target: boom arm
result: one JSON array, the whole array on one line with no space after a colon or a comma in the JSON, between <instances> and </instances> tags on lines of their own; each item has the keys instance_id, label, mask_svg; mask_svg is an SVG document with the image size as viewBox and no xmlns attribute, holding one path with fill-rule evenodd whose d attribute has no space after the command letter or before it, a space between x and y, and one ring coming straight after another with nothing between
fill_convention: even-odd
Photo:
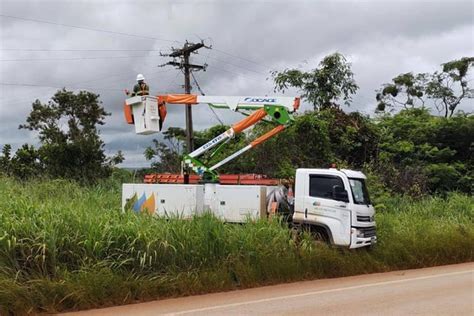
<instances>
[{"instance_id":1,"label":"boom arm","mask_svg":"<svg viewBox=\"0 0 474 316\"><path fill-rule=\"evenodd\" d=\"M215 180L219 177L215 170L226 163L234 159L250 149L255 147L282 131L287 125L291 124L293 118L293 114L299 107L300 98L296 97L265 97L243 96L203 96L183 94L174 94L170 95L161 95L156 97L142 96L142 103L148 98L156 99L154 103L158 109L154 110L151 105L147 106L143 106L143 110L137 111L132 111L146 116L147 111L159 114L159 131L166 115L166 103L173 104L191 104L206 103L215 108L226 108L234 111L243 110L256 110L253 113L199 148L184 157L183 162L195 172L200 175L205 175ZM260 121L266 116L270 116L271 120L278 124L274 129L259 137L246 146L219 162L210 167L207 166L197 158L216 146L221 143L227 142L237 134ZM129 107L139 103L137 99L131 98L126 101L125 111L127 122L136 124L133 118ZM149 133L144 130L143 134ZM146 126L146 119L144 123Z\"/></svg>"}]
</instances>

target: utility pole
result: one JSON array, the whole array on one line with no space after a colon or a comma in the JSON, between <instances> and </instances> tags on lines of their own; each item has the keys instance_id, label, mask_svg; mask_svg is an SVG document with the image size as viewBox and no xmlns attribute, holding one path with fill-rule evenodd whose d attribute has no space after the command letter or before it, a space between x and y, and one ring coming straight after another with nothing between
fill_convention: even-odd
<instances>
[{"instance_id":1,"label":"utility pole","mask_svg":"<svg viewBox=\"0 0 474 316\"><path fill-rule=\"evenodd\" d=\"M198 70L205 70L207 65L206 64L202 65L190 64L190 57L191 53L196 53L197 50L203 47L206 47L203 42L199 43L190 43L186 41L183 47L178 49L172 48L172 53L163 56L173 57L173 61L171 61L161 66L171 65L183 70L185 78L184 85L186 95L191 93L190 72ZM186 127L186 143L188 152L192 152L194 150L193 133L192 109L192 105L187 104L185 107ZM176 58L180 58L180 60L176 62Z\"/></svg>"}]
</instances>

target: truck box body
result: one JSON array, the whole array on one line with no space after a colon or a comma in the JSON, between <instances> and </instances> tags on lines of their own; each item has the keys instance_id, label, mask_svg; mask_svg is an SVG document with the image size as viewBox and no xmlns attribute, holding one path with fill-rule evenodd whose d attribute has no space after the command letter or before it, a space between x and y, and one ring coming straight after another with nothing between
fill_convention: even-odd
<instances>
[{"instance_id":1,"label":"truck box body","mask_svg":"<svg viewBox=\"0 0 474 316\"><path fill-rule=\"evenodd\" d=\"M211 212L220 218L227 222L236 223L240 223L266 217L266 186L238 185L216 185L217 208L211 209Z\"/></svg>"},{"instance_id":2,"label":"truck box body","mask_svg":"<svg viewBox=\"0 0 474 316\"><path fill-rule=\"evenodd\" d=\"M131 209L136 212L146 212L160 216L177 216L185 218L189 218L196 214L202 214L204 209L204 187L200 185L168 184L123 184L122 191L122 207L125 211L126 208Z\"/></svg>"},{"instance_id":3,"label":"truck box body","mask_svg":"<svg viewBox=\"0 0 474 316\"><path fill-rule=\"evenodd\" d=\"M179 216L185 218L189 218L196 214L201 214L206 211L213 213L215 216L227 222L240 223L266 217L266 186L240 185L198 184L194 185L172 184L123 184L122 205L123 210L130 209L136 212L146 212L160 216Z\"/></svg>"}]
</instances>

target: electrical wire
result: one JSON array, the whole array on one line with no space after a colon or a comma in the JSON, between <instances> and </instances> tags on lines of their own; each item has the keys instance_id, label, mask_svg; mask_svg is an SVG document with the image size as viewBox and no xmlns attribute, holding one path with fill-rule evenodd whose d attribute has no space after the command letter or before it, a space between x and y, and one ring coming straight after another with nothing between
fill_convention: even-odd
<instances>
[{"instance_id":1,"label":"electrical wire","mask_svg":"<svg viewBox=\"0 0 474 316\"><path fill-rule=\"evenodd\" d=\"M226 61L215 57L209 56L207 57L214 60L216 60L218 62L223 63L236 67L252 72L263 75L267 75L265 73L248 68L232 63Z\"/></svg>"},{"instance_id":2,"label":"electrical wire","mask_svg":"<svg viewBox=\"0 0 474 316\"><path fill-rule=\"evenodd\" d=\"M235 55L231 53L219 49L213 48L216 51L229 56L246 61L253 64L263 67L267 69L271 68L270 67L261 63L253 61L249 59Z\"/></svg>"},{"instance_id":3,"label":"electrical wire","mask_svg":"<svg viewBox=\"0 0 474 316\"><path fill-rule=\"evenodd\" d=\"M238 77L241 77L239 76L246 78L250 80L255 80L255 78L249 77L250 74L246 74L240 73L223 68L213 65L208 65L207 68L213 70L213 69L229 73L234 75Z\"/></svg>"},{"instance_id":4,"label":"electrical wire","mask_svg":"<svg viewBox=\"0 0 474 316\"><path fill-rule=\"evenodd\" d=\"M0 48L1 51L19 51L40 52L113 52L117 51L126 52L152 52L154 51L159 52L159 49L43 49L23 48Z\"/></svg>"},{"instance_id":5,"label":"electrical wire","mask_svg":"<svg viewBox=\"0 0 474 316\"><path fill-rule=\"evenodd\" d=\"M192 71L191 70L191 75L195 84L198 89L198 90L201 94L201 95L205 96L205 94L202 90L194 75ZM212 107L213 106L209 105L209 110L210 108L212 112L221 125L224 125L223 121L220 118Z\"/></svg>"},{"instance_id":6,"label":"electrical wire","mask_svg":"<svg viewBox=\"0 0 474 316\"><path fill-rule=\"evenodd\" d=\"M51 88L62 89L66 87L61 87L49 85L43 85L27 83L10 83L0 82L0 85L5 86L19 86L32 87ZM77 87L70 87L71 89L78 90L78 89L91 90L95 89L100 90L120 91L122 90L120 89L106 88L95 88Z\"/></svg>"},{"instance_id":7,"label":"electrical wire","mask_svg":"<svg viewBox=\"0 0 474 316\"><path fill-rule=\"evenodd\" d=\"M125 73L121 73L99 77L94 79L76 82L68 83L63 86L65 88L70 88L75 90L78 89L83 89L113 91L123 91L122 89L102 88L98 87L92 88L75 88L69 86L74 86L82 84L89 83L105 79L112 77L118 77L116 76L126 77L124 76L130 77L130 72ZM25 86L38 88L42 89L47 88L53 89L51 88L58 89L58 85L44 85L44 86L36 84L29 84ZM171 71L171 69L167 69L169 70L164 70L146 73L144 73L148 78L156 74L162 73L166 73ZM0 101L4 103L16 104L17 98L2 98ZM121 78L117 80L107 81L107 83L123 81L124 79ZM10 86L24 86L26 85L14 84L7 84ZM24 100L30 100L29 99L22 99ZM10 103L13 101L15 103Z\"/></svg>"},{"instance_id":8,"label":"electrical wire","mask_svg":"<svg viewBox=\"0 0 474 316\"><path fill-rule=\"evenodd\" d=\"M100 32L105 33L125 36L145 39L152 40L156 40L174 43L179 43L178 41L174 40L160 38L148 36L139 35L135 34L120 32L113 31L95 28L83 26L79 26L48 21L44 20L28 18L4 14L0 14L0 17L15 19L33 22L53 25L72 28Z\"/></svg>"},{"instance_id":9,"label":"electrical wire","mask_svg":"<svg viewBox=\"0 0 474 316\"><path fill-rule=\"evenodd\" d=\"M0 60L0 62L12 62L29 61L27 62L36 61L56 61L77 60L90 60L111 59L118 59L139 58L154 57L158 57L160 56L144 55L138 55L134 56L112 56L90 57L85 57L63 58L44 58L34 59L36 58L30 59L4 59Z\"/></svg>"},{"instance_id":10,"label":"electrical wire","mask_svg":"<svg viewBox=\"0 0 474 316\"><path fill-rule=\"evenodd\" d=\"M53 25L72 28L105 33L125 36L145 39L162 41L174 43L183 43L178 41L174 40L167 39L141 35L114 31L107 30L95 28L90 27L67 24L60 23L37 19L28 18L4 14L0 14L0 17L15 19L33 22ZM257 65L264 68L269 69L270 67L261 63L256 62L247 58L242 57L225 51L220 49L212 48L216 51L223 54Z\"/></svg>"},{"instance_id":11,"label":"electrical wire","mask_svg":"<svg viewBox=\"0 0 474 316\"><path fill-rule=\"evenodd\" d=\"M180 43L179 41L135 34L107 30L96 28L60 23L37 19L16 16L3 14L0 14L0 17L15 19L33 22L53 25L98 32L145 39L163 41L175 43ZM57 58L35 59L10 59L0 60L1 61L5 62L16 61L14 62L23 61L42 61L65 60L82 60L107 59L153 57L151 56L115 56L111 57L88 57L66 58ZM215 51L262 67L268 68L269 67L249 59L227 52L223 50L214 48ZM262 72L256 71L212 57L214 59L220 62L251 71L255 73L263 74ZM241 74L218 67L212 66L214 68L240 76ZM23 84L3 83L5 84L14 85L50 87L46 86L31 84ZM105 50L84 50L82 51L107 51ZM74 51L74 50L65 49L61 51ZM52 49L43 51L54 51ZM206 59L210 58L209 54ZM112 89L117 90L121 89Z\"/></svg>"}]
</instances>

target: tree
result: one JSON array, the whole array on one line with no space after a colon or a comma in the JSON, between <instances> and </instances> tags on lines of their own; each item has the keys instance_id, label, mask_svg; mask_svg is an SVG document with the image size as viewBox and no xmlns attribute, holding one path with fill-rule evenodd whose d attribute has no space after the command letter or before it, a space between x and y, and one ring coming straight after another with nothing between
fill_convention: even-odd
<instances>
[{"instance_id":1,"label":"tree","mask_svg":"<svg viewBox=\"0 0 474 316\"><path fill-rule=\"evenodd\" d=\"M443 72L435 72L431 77L431 79L427 85L426 92L430 99L434 99L435 105L437 107L438 111L444 113L444 117L452 117L455 110L462 100L466 98L474 98L474 89L468 87L469 82L467 78L468 72L474 64L474 57L465 57L458 60L454 60L443 64Z\"/></svg>"},{"instance_id":2,"label":"tree","mask_svg":"<svg viewBox=\"0 0 474 316\"><path fill-rule=\"evenodd\" d=\"M392 83L385 84L378 91L375 99L379 102L377 106L377 111L381 112L386 110L387 107L393 108L398 106L406 109L418 107L424 108L428 99L432 101L437 110L446 117L452 117L457 106L465 99L474 97L474 90L469 87L468 73L474 62L474 57L465 57L458 60L454 60L443 64L442 72L437 71L433 73L418 73L420 74L407 73L401 74L392 79Z\"/></svg>"},{"instance_id":3,"label":"tree","mask_svg":"<svg viewBox=\"0 0 474 316\"><path fill-rule=\"evenodd\" d=\"M325 57L319 64L319 66L311 71L305 72L298 69L286 69L283 71L273 71L272 74L275 85L275 91L279 91L283 92L291 87L296 88L301 92L301 96L313 105L314 109L321 109L333 107L342 99L346 105L349 105L352 99L352 95L357 91L358 87L353 77L353 73L351 69L351 65L341 53L335 53Z\"/></svg>"},{"instance_id":4,"label":"tree","mask_svg":"<svg viewBox=\"0 0 474 316\"><path fill-rule=\"evenodd\" d=\"M37 100L32 105L32 110L26 120L26 124L19 125L19 129L26 129L38 132L41 145L38 150L39 158L44 166L45 173L54 178L64 178L73 179L88 183L110 175L112 166L123 161L123 156L120 151L115 157L107 158L104 152L104 144L99 135L97 125L103 125L105 117L109 115L100 104L99 95L84 91L75 94L64 89L58 91L46 105Z\"/></svg>"},{"instance_id":5,"label":"tree","mask_svg":"<svg viewBox=\"0 0 474 316\"><path fill-rule=\"evenodd\" d=\"M401 111L395 115L382 117L377 124L381 132L380 137L379 152L377 164L378 172L382 179L392 190L413 195L420 195L427 192L443 192L456 190L471 193L474 174L474 162L472 158L474 149L472 145L474 132L474 117L463 114L454 115L450 120L431 115L428 110L415 108Z\"/></svg>"},{"instance_id":6,"label":"tree","mask_svg":"<svg viewBox=\"0 0 474 316\"><path fill-rule=\"evenodd\" d=\"M11 166L11 150L12 148L10 144L5 144L2 149L1 155L0 158L0 172L1 172L8 175L10 174Z\"/></svg>"},{"instance_id":7,"label":"tree","mask_svg":"<svg viewBox=\"0 0 474 316\"><path fill-rule=\"evenodd\" d=\"M152 160L151 166L155 172L160 172L179 173L181 169L181 162L185 137L185 132L182 128L170 127L167 131L163 132L164 138L164 142L153 138L153 145L146 148L144 153L146 160Z\"/></svg>"},{"instance_id":8,"label":"tree","mask_svg":"<svg viewBox=\"0 0 474 316\"><path fill-rule=\"evenodd\" d=\"M43 176L43 165L40 159L39 153L32 145L25 144L17 150L13 156L11 154L11 144L6 144L2 149L2 154L0 157L0 172L6 175L16 177L22 180L26 180L35 177Z\"/></svg>"},{"instance_id":9,"label":"tree","mask_svg":"<svg viewBox=\"0 0 474 316\"><path fill-rule=\"evenodd\" d=\"M425 104L424 93L426 89L427 75L423 74L403 73L392 79L392 83L384 84L382 89L379 90L376 96L376 100L379 102L377 108L378 111L384 111L387 106L395 107L400 106L404 108L424 107Z\"/></svg>"}]
</instances>

